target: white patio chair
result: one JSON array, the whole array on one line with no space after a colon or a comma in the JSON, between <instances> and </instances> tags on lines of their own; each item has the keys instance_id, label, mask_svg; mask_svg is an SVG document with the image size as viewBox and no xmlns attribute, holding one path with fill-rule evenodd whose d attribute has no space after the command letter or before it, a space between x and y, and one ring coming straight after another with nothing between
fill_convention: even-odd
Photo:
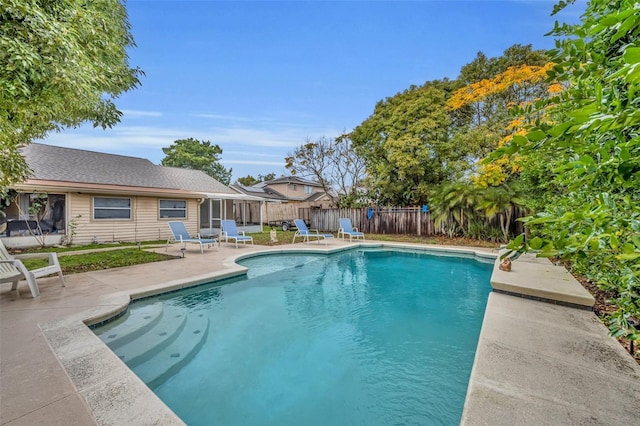
<instances>
[{"instance_id":1,"label":"white patio chair","mask_svg":"<svg viewBox=\"0 0 640 426\"><path fill-rule=\"evenodd\" d=\"M0 239L0 283L12 282L12 286L11 290L17 290L18 282L22 279L26 280L34 298L39 295L39 289L36 280L38 278L58 273L62 287L66 286L60 265L57 256L56 252L46 253L37 253L14 255L10 255ZM28 259L30 258L48 258L49 263L48 266L31 270L28 270L20 259Z\"/></svg>"}]
</instances>

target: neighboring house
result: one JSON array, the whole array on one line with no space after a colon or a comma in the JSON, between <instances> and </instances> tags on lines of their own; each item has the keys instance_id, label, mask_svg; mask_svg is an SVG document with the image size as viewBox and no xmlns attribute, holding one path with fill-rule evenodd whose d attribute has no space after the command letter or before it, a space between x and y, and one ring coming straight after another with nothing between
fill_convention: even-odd
<instances>
[{"instance_id":1,"label":"neighboring house","mask_svg":"<svg viewBox=\"0 0 640 426\"><path fill-rule=\"evenodd\" d=\"M270 201L287 202L296 202L323 203L327 205L332 204L332 199L324 190L321 184L313 181L294 176L283 177L259 183L250 187L234 184L232 187L242 193L261 197Z\"/></svg>"},{"instance_id":2,"label":"neighboring house","mask_svg":"<svg viewBox=\"0 0 640 426\"><path fill-rule=\"evenodd\" d=\"M32 245L26 240L35 228L37 234L42 233L48 244L59 244L72 238L75 245L94 242L163 240L169 237L168 220L183 220L190 232L214 234L219 230L220 220L229 218L240 219L239 227L247 224L233 212L246 203L261 204L261 198L241 195L201 171L155 165L146 159L52 146L34 143L26 146L21 150L33 174L27 181L13 186L15 201L5 211L7 222L3 236L6 246ZM36 213L37 203L41 203L43 207Z\"/></svg>"},{"instance_id":3,"label":"neighboring house","mask_svg":"<svg viewBox=\"0 0 640 426\"><path fill-rule=\"evenodd\" d=\"M333 206L333 199L324 190L321 184L295 176L282 177L259 183L251 187L235 184L230 186L242 194L261 198L267 201L262 206L261 216L265 223L274 224L285 220L289 221L299 218L309 221L311 209L329 208Z\"/></svg>"}]
</instances>

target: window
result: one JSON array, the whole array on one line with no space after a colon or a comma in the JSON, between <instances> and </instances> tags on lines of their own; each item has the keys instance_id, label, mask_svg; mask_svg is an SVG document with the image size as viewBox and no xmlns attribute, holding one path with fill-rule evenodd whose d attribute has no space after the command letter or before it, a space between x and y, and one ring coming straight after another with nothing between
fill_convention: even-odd
<instances>
[{"instance_id":1,"label":"window","mask_svg":"<svg viewBox=\"0 0 640 426\"><path fill-rule=\"evenodd\" d=\"M131 219L131 199L129 198L94 197L93 202L93 218L97 220L112 219Z\"/></svg>"},{"instance_id":2,"label":"window","mask_svg":"<svg viewBox=\"0 0 640 426\"><path fill-rule=\"evenodd\" d=\"M307 194L312 194L313 192L313 188L311 186L307 185L305 185L304 188L304 193Z\"/></svg>"},{"instance_id":3,"label":"window","mask_svg":"<svg viewBox=\"0 0 640 426\"><path fill-rule=\"evenodd\" d=\"M167 219L173 219L178 218L187 219L187 200L159 200L159 214L160 218Z\"/></svg>"}]
</instances>

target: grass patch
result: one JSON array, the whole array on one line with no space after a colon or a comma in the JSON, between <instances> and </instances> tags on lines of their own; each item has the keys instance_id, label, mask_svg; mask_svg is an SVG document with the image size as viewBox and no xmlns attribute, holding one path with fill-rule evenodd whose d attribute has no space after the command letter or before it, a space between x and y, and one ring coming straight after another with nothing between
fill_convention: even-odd
<instances>
[{"instance_id":1,"label":"grass patch","mask_svg":"<svg viewBox=\"0 0 640 426\"><path fill-rule=\"evenodd\" d=\"M269 230L261 232L255 233L247 233L247 236L253 236L254 244L267 246L271 245L275 245L290 244L296 231L287 230L289 231L283 231L279 228L277 231L277 235L278 243L271 243L270 234Z\"/></svg>"},{"instance_id":2,"label":"grass patch","mask_svg":"<svg viewBox=\"0 0 640 426\"><path fill-rule=\"evenodd\" d=\"M64 274L87 272L106 269L122 267L174 259L176 257L163 254L142 250L135 248L127 248L123 249L57 257ZM28 269L32 269L46 266L48 263L47 259L26 259L22 261Z\"/></svg>"},{"instance_id":3,"label":"grass patch","mask_svg":"<svg viewBox=\"0 0 640 426\"><path fill-rule=\"evenodd\" d=\"M498 248L499 244L492 242L459 237L455 238L450 238L443 236L427 236L405 235L373 234L365 234L365 238L368 240L395 242L400 242L424 244L430 244L454 246L481 247L486 248Z\"/></svg>"},{"instance_id":4,"label":"grass patch","mask_svg":"<svg viewBox=\"0 0 640 426\"><path fill-rule=\"evenodd\" d=\"M157 240L155 241L147 241L138 243L134 242L103 243L82 245L80 246L60 246L31 248L18 250L12 250L13 252L32 253L54 252L58 253L99 249L104 249L126 247L137 247L139 243L141 247L148 246L162 245L166 244L166 240Z\"/></svg>"},{"instance_id":5,"label":"grass patch","mask_svg":"<svg viewBox=\"0 0 640 426\"><path fill-rule=\"evenodd\" d=\"M59 253L100 249L100 251L65 255L58 258L64 274L86 272L168 260L176 257L147 251L138 248L138 243L115 243L113 244L93 244L81 246L65 247L53 247L23 250L32 253L41 252L55 252ZM365 235L367 241L380 241L446 245L497 248L495 243L465 238L449 238L442 236L431 236L368 234ZM278 229L277 234L278 242L272 244L269 231L246 234L252 236L256 245L273 246L287 244L291 244L295 231L291 230L285 231ZM46 266L47 259L25 259L24 264L30 269ZM164 245L166 240L140 242L140 247ZM300 238L295 241L300 244L304 240Z\"/></svg>"},{"instance_id":6,"label":"grass patch","mask_svg":"<svg viewBox=\"0 0 640 426\"><path fill-rule=\"evenodd\" d=\"M496 248L500 245L494 242L485 241L468 238L450 238L443 236L425 236L407 235L385 234L371 234L365 233L366 241L376 241L397 242L459 246L492 248ZM269 231L265 231L260 233L254 233L246 234L253 237L254 244L263 245L276 245L291 244L295 231L283 231L278 228L277 233L278 243L271 243ZM295 243L301 243L303 238L298 238ZM338 233L333 233L336 238Z\"/></svg>"}]
</instances>

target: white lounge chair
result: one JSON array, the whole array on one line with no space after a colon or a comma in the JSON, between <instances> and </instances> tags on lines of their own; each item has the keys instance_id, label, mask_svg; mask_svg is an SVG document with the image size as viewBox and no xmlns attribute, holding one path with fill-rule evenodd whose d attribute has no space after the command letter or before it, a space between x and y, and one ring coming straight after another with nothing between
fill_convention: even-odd
<instances>
[{"instance_id":1,"label":"white lounge chair","mask_svg":"<svg viewBox=\"0 0 640 426\"><path fill-rule=\"evenodd\" d=\"M203 248L205 244L209 248L216 243L220 243L215 239L206 239L202 238L198 235L195 237L191 237L188 232L184 223L180 221L169 221L168 224L172 234L167 241L165 252L166 251L170 242L175 241L181 243L181 249L186 249L186 243L190 243L199 244L201 253L203 253Z\"/></svg>"},{"instance_id":2,"label":"white lounge chair","mask_svg":"<svg viewBox=\"0 0 640 426\"><path fill-rule=\"evenodd\" d=\"M222 230L221 233L221 238L224 238L226 243L230 239L235 240L236 249L238 246L238 241L241 241L244 245L249 240L253 246L253 238L245 235L244 231L238 231L234 220L222 220L221 223Z\"/></svg>"},{"instance_id":3,"label":"white lounge chair","mask_svg":"<svg viewBox=\"0 0 640 426\"><path fill-rule=\"evenodd\" d=\"M1 240L0 241L0 283L12 282L12 286L11 290L17 290L18 282L22 279L26 280L34 298L39 295L39 290L36 279L42 277L58 273L62 286L66 286L60 265L58 261L57 254L53 252L49 253L36 253L16 255L13 256L9 254ZM48 266L31 270L28 270L20 259L28 259L30 258L48 258L49 263Z\"/></svg>"},{"instance_id":4,"label":"white lounge chair","mask_svg":"<svg viewBox=\"0 0 640 426\"><path fill-rule=\"evenodd\" d=\"M338 232L338 237L342 236L343 239L348 235L351 242L354 237L357 239L362 239L364 242L365 236L364 238L364 233L358 231L358 229L353 227L350 218L340 218L339 220L340 226Z\"/></svg>"},{"instance_id":5,"label":"white lounge chair","mask_svg":"<svg viewBox=\"0 0 640 426\"><path fill-rule=\"evenodd\" d=\"M309 242L311 238L317 238L318 245L320 242L320 240L324 240L325 244L327 244L327 238L334 238L333 234L320 234L318 230L312 229L308 229L305 222L301 219L295 219L294 222L297 228L297 230L294 235L292 243L295 243L296 238L301 237L303 238L303 241Z\"/></svg>"}]
</instances>

